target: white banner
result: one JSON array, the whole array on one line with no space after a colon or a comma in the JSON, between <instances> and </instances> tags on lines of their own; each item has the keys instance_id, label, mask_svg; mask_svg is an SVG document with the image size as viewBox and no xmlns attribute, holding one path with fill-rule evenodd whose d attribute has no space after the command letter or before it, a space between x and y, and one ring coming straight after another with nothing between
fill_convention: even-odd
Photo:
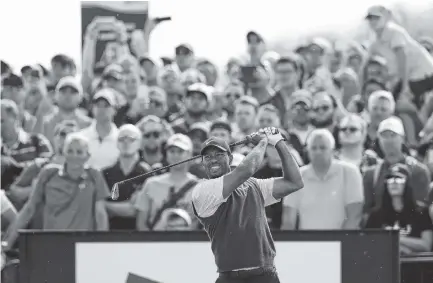
<instances>
[{"instance_id":1,"label":"white banner","mask_svg":"<svg viewBox=\"0 0 433 283\"><path fill-rule=\"evenodd\" d=\"M75 247L76 263L76 283L93 283L97 282L112 283L206 283L215 282L218 275L209 242L148 242L146 243L77 243ZM276 242L277 255L275 262L281 283L308 283L312 282L329 283L341 283L341 247L340 242Z\"/></svg>"}]
</instances>

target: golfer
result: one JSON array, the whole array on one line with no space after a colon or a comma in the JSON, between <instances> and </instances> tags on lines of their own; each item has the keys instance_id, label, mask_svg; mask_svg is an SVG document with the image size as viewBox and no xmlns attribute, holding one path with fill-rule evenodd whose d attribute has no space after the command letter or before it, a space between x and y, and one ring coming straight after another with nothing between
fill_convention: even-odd
<instances>
[{"instance_id":1,"label":"golfer","mask_svg":"<svg viewBox=\"0 0 433 283\"><path fill-rule=\"evenodd\" d=\"M274 264L275 248L265 213L265 207L274 204L284 197L302 188L303 183L298 166L289 152L289 148L281 135L276 128L266 128L261 130L253 140L255 147L236 168L231 171L230 166L232 156L229 146L225 141L215 137L209 139L203 144L201 152L204 166L208 179L198 183L192 194L194 212L204 227L211 241L211 246L219 274L216 283L236 283L244 282L271 283L280 282ZM265 179L256 179L251 177L262 165L267 145L275 146L281 159L284 177Z\"/></svg>"}]
</instances>

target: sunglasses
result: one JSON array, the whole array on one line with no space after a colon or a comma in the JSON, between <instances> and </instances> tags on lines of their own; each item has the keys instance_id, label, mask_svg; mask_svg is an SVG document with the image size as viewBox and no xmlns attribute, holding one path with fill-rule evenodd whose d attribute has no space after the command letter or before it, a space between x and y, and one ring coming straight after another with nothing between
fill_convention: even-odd
<instances>
[{"instance_id":1,"label":"sunglasses","mask_svg":"<svg viewBox=\"0 0 433 283\"><path fill-rule=\"evenodd\" d=\"M241 94L237 93L227 93L224 95L228 98L230 98L234 97L235 99L239 99L241 96Z\"/></svg>"},{"instance_id":2,"label":"sunglasses","mask_svg":"<svg viewBox=\"0 0 433 283\"><path fill-rule=\"evenodd\" d=\"M330 108L330 106L328 105L325 105L321 106L313 108L314 113L315 112L319 112L321 111L323 112L327 112Z\"/></svg>"},{"instance_id":3,"label":"sunglasses","mask_svg":"<svg viewBox=\"0 0 433 283\"><path fill-rule=\"evenodd\" d=\"M129 136L121 136L123 137L119 137L118 140L120 142L133 142L137 140L137 138Z\"/></svg>"},{"instance_id":4,"label":"sunglasses","mask_svg":"<svg viewBox=\"0 0 433 283\"><path fill-rule=\"evenodd\" d=\"M153 132L143 133L143 137L148 139L149 138L154 137L152 138L158 139L161 135L161 133L156 131L151 131Z\"/></svg>"},{"instance_id":5,"label":"sunglasses","mask_svg":"<svg viewBox=\"0 0 433 283\"><path fill-rule=\"evenodd\" d=\"M339 129L340 132L344 132L355 133L359 131L359 129L355 127L343 127Z\"/></svg>"},{"instance_id":6,"label":"sunglasses","mask_svg":"<svg viewBox=\"0 0 433 283\"><path fill-rule=\"evenodd\" d=\"M309 111L310 109L310 107L304 103L298 103L292 106L293 111L294 110L300 110Z\"/></svg>"}]
</instances>

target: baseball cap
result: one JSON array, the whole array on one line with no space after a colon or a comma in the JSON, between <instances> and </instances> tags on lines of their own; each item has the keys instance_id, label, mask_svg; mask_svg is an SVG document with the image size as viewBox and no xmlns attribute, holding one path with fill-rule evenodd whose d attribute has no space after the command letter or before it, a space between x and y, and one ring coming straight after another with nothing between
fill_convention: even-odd
<instances>
[{"instance_id":1,"label":"baseball cap","mask_svg":"<svg viewBox=\"0 0 433 283\"><path fill-rule=\"evenodd\" d=\"M121 65L117 64L111 64L104 68L102 75L102 79L113 78L117 80L118 80L122 79L123 75L122 76L123 70L123 69Z\"/></svg>"},{"instance_id":2,"label":"baseball cap","mask_svg":"<svg viewBox=\"0 0 433 283\"><path fill-rule=\"evenodd\" d=\"M370 96L369 101L372 101L374 99L382 98L392 102L395 101L393 94L391 92L384 90L377 90L373 92L372 92Z\"/></svg>"},{"instance_id":3,"label":"baseball cap","mask_svg":"<svg viewBox=\"0 0 433 283\"><path fill-rule=\"evenodd\" d=\"M326 39L322 37L315 37L309 42L308 47L309 48L315 46L319 47L323 52L331 51L332 47L329 41Z\"/></svg>"},{"instance_id":4,"label":"baseball cap","mask_svg":"<svg viewBox=\"0 0 433 283\"><path fill-rule=\"evenodd\" d=\"M21 72L22 74L28 72L29 72L32 77L36 77L41 78L44 76L44 71L41 66L36 64L37 65L26 65L21 68Z\"/></svg>"},{"instance_id":5,"label":"baseball cap","mask_svg":"<svg viewBox=\"0 0 433 283\"><path fill-rule=\"evenodd\" d=\"M381 17L389 13L389 11L385 6L381 5L374 5L369 8L367 12L366 19L370 18L371 17Z\"/></svg>"},{"instance_id":6,"label":"baseball cap","mask_svg":"<svg viewBox=\"0 0 433 283\"><path fill-rule=\"evenodd\" d=\"M368 59L367 63L376 63L382 66L386 66L387 65L387 61L386 58L383 57L378 55L374 55Z\"/></svg>"},{"instance_id":7,"label":"baseball cap","mask_svg":"<svg viewBox=\"0 0 433 283\"><path fill-rule=\"evenodd\" d=\"M68 87L70 87L76 90L77 92L82 93L82 87L79 81L74 78L75 77L70 76L66 76L66 77L61 78L59 82L57 83L55 91L57 92L63 88Z\"/></svg>"},{"instance_id":8,"label":"baseball cap","mask_svg":"<svg viewBox=\"0 0 433 283\"><path fill-rule=\"evenodd\" d=\"M312 95L308 90L302 89L298 89L300 90L296 90L292 95L292 103L290 104L294 105L301 102L306 104L309 107L311 107L312 103Z\"/></svg>"},{"instance_id":9,"label":"baseball cap","mask_svg":"<svg viewBox=\"0 0 433 283\"><path fill-rule=\"evenodd\" d=\"M174 146L186 151L192 151L193 146L192 143L191 139L187 136L182 134L174 134L167 140L166 145L165 147L168 148Z\"/></svg>"},{"instance_id":10,"label":"baseball cap","mask_svg":"<svg viewBox=\"0 0 433 283\"><path fill-rule=\"evenodd\" d=\"M225 152L227 152L231 154L231 151L229 146L226 141L220 138L216 137L211 137L202 144L201 154L203 155L204 151L209 148L212 147L218 148L219 149Z\"/></svg>"},{"instance_id":11,"label":"baseball cap","mask_svg":"<svg viewBox=\"0 0 433 283\"><path fill-rule=\"evenodd\" d=\"M261 43L264 43L264 39L263 38L260 34L255 31L249 31L246 36L247 42L250 43L252 42L253 38L257 38L257 41Z\"/></svg>"},{"instance_id":12,"label":"baseball cap","mask_svg":"<svg viewBox=\"0 0 433 283\"><path fill-rule=\"evenodd\" d=\"M391 167L390 167L388 172L386 176L386 179L393 178L401 178L408 179L406 178L410 175L410 171L407 165L398 163Z\"/></svg>"},{"instance_id":13,"label":"baseball cap","mask_svg":"<svg viewBox=\"0 0 433 283\"><path fill-rule=\"evenodd\" d=\"M145 55L139 58L139 64L142 65L145 61L150 62L155 66L159 68L162 67L163 63L161 59L154 58L148 55Z\"/></svg>"},{"instance_id":14,"label":"baseball cap","mask_svg":"<svg viewBox=\"0 0 433 283\"><path fill-rule=\"evenodd\" d=\"M21 77L15 74L11 74L2 79L2 86L5 87L5 86L12 87L17 87L21 88L24 87L24 83Z\"/></svg>"},{"instance_id":15,"label":"baseball cap","mask_svg":"<svg viewBox=\"0 0 433 283\"><path fill-rule=\"evenodd\" d=\"M201 131L205 133L207 136L209 133L209 127L206 123L202 122L195 122L197 123L193 123L190 127L189 132L190 133L194 131Z\"/></svg>"},{"instance_id":16,"label":"baseball cap","mask_svg":"<svg viewBox=\"0 0 433 283\"><path fill-rule=\"evenodd\" d=\"M216 120L211 124L210 128L210 132L211 131L218 128L219 129L224 129L228 131L230 134L232 131L232 129L231 124L224 120Z\"/></svg>"},{"instance_id":17,"label":"baseball cap","mask_svg":"<svg viewBox=\"0 0 433 283\"><path fill-rule=\"evenodd\" d=\"M179 44L175 49L175 53L176 55L181 54L187 54L194 53L194 51L191 45L187 43L181 43L183 44Z\"/></svg>"},{"instance_id":18,"label":"baseball cap","mask_svg":"<svg viewBox=\"0 0 433 283\"><path fill-rule=\"evenodd\" d=\"M404 136L405 134L404 127L402 122L400 118L393 116L382 121L379 125L378 129L378 133L381 133L385 131L391 131L399 135Z\"/></svg>"},{"instance_id":19,"label":"baseball cap","mask_svg":"<svg viewBox=\"0 0 433 283\"><path fill-rule=\"evenodd\" d=\"M108 88L104 88L96 92L96 93L93 98L94 103L95 102L101 99L103 99L107 101L113 107L117 105L116 98L116 94L115 96L114 90Z\"/></svg>"},{"instance_id":20,"label":"baseball cap","mask_svg":"<svg viewBox=\"0 0 433 283\"><path fill-rule=\"evenodd\" d=\"M141 138L141 134L142 135L139 129L135 125L131 124L125 124L121 126L118 131L118 139L125 137L127 137L137 139Z\"/></svg>"},{"instance_id":21,"label":"baseball cap","mask_svg":"<svg viewBox=\"0 0 433 283\"><path fill-rule=\"evenodd\" d=\"M187 96L192 93L200 93L204 95L209 103L213 100L212 99L213 89L210 87L203 83L194 83L187 88L187 91L186 96Z\"/></svg>"},{"instance_id":22,"label":"baseball cap","mask_svg":"<svg viewBox=\"0 0 433 283\"><path fill-rule=\"evenodd\" d=\"M237 103L240 104L248 104L254 106L256 108L258 108L260 106L257 99L253 97L248 95L245 95L243 96L237 100Z\"/></svg>"}]
</instances>

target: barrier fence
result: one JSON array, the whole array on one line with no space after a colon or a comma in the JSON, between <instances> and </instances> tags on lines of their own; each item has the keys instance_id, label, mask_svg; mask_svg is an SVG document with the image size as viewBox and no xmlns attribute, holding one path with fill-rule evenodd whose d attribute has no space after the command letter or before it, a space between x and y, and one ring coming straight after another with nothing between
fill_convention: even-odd
<instances>
[{"instance_id":1,"label":"barrier fence","mask_svg":"<svg viewBox=\"0 0 433 283\"><path fill-rule=\"evenodd\" d=\"M113 283L135 282L188 283L214 282L217 276L213 257L207 237L202 231L189 232L43 232L23 231L20 240L20 283L92 283L96 282ZM339 282L362 283L399 283L399 260L398 235L395 231L371 230L371 231L279 231L273 233L277 251L276 264L281 282L310 282L333 283Z\"/></svg>"}]
</instances>

